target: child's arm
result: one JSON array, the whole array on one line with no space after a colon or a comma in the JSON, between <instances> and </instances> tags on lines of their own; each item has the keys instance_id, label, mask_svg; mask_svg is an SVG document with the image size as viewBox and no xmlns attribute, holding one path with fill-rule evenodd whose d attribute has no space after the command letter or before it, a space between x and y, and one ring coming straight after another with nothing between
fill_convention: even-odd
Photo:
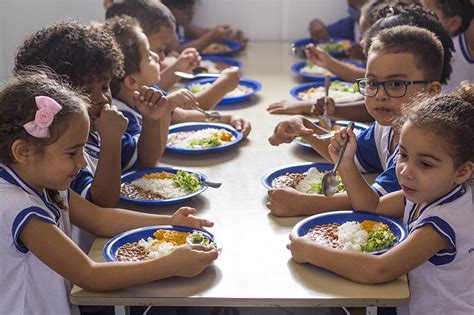
<instances>
[{"instance_id":1,"label":"child's arm","mask_svg":"<svg viewBox=\"0 0 474 315\"><path fill-rule=\"evenodd\" d=\"M336 104L332 98L328 96L328 115L332 117L337 117L353 121L359 121L364 122L373 121L373 118L367 111L364 100L353 102L340 104ZM311 114L315 116L322 116L324 109L324 98L319 98L316 102L311 108L312 110Z\"/></svg>"},{"instance_id":2,"label":"child's arm","mask_svg":"<svg viewBox=\"0 0 474 315\"><path fill-rule=\"evenodd\" d=\"M407 239L387 252L381 255L375 255L326 247L317 244L307 237L298 237L290 236L291 243L287 246L296 262L301 263L309 263L324 268L356 282L372 284L378 283L382 283L394 280L425 262L441 250L450 248L449 242L444 238L429 225L426 225L412 232ZM397 206L403 207L403 203Z\"/></svg>"},{"instance_id":3,"label":"child's arm","mask_svg":"<svg viewBox=\"0 0 474 315\"><path fill-rule=\"evenodd\" d=\"M128 121L116 107L106 104L102 110L100 117L93 123L100 136L100 156L94 177L90 189L91 201L98 205L111 207L117 205L120 193L121 171L121 139L127 127Z\"/></svg>"},{"instance_id":4,"label":"child's arm","mask_svg":"<svg viewBox=\"0 0 474 315\"><path fill-rule=\"evenodd\" d=\"M197 99L200 107L206 110L213 109L222 99L227 93L235 89L239 85L240 72L238 67L231 67L223 70L219 78L215 81L207 88L196 94Z\"/></svg>"},{"instance_id":5,"label":"child's arm","mask_svg":"<svg viewBox=\"0 0 474 315\"><path fill-rule=\"evenodd\" d=\"M269 139L270 144L278 146L277 145L284 143L291 143L296 136L300 136L318 152L322 156L329 161L332 161L328 151L329 140L320 140L312 136L313 133L320 134L328 133L329 131L313 123L308 119L302 116L294 116L277 124L272 135Z\"/></svg>"},{"instance_id":6,"label":"child's arm","mask_svg":"<svg viewBox=\"0 0 474 315\"><path fill-rule=\"evenodd\" d=\"M314 102L313 101L297 100L292 100L290 101L285 100L272 104L268 106L267 111L271 114L288 114L295 115L302 114L311 115Z\"/></svg>"},{"instance_id":7,"label":"child's arm","mask_svg":"<svg viewBox=\"0 0 474 315\"><path fill-rule=\"evenodd\" d=\"M350 82L355 82L357 78L361 78L365 76L365 69L359 68L354 65L342 62L338 60L330 55L325 51L317 47L313 44L308 44L305 50L306 55L309 61L316 65L320 66L328 70L345 81Z\"/></svg>"},{"instance_id":8,"label":"child's arm","mask_svg":"<svg viewBox=\"0 0 474 315\"><path fill-rule=\"evenodd\" d=\"M184 44L180 48L183 50L189 47L193 47L201 52L203 50L211 44L217 41L224 39L230 38L233 33L233 29L228 25L219 25L211 29L202 35L199 36L194 40Z\"/></svg>"},{"instance_id":9,"label":"child's arm","mask_svg":"<svg viewBox=\"0 0 474 315\"><path fill-rule=\"evenodd\" d=\"M163 90L168 91L176 83L181 79L173 73L176 71L190 72L199 65L201 57L198 52L195 48L186 48L171 65L167 67L162 69L161 74L161 78L158 83L158 84Z\"/></svg>"}]
</instances>

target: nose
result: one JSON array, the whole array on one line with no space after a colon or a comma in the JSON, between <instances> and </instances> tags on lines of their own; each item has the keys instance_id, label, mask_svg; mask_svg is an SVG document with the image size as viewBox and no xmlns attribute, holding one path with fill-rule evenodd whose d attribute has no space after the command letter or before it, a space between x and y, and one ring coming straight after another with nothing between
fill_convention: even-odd
<instances>
[{"instance_id":1,"label":"nose","mask_svg":"<svg viewBox=\"0 0 474 315\"><path fill-rule=\"evenodd\" d=\"M410 180L411 180L414 178L412 168L410 164L411 163L399 163L398 167L400 168L399 172L401 176Z\"/></svg>"},{"instance_id":2,"label":"nose","mask_svg":"<svg viewBox=\"0 0 474 315\"><path fill-rule=\"evenodd\" d=\"M83 150L80 150L78 154L78 158L76 160L76 164L78 168L83 168L87 166L87 162L85 158L84 152L84 148Z\"/></svg>"},{"instance_id":3,"label":"nose","mask_svg":"<svg viewBox=\"0 0 474 315\"><path fill-rule=\"evenodd\" d=\"M385 85L381 84L378 87L378 88L377 92L375 96L377 100L383 101L388 99L388 96L385 90Z\"/></svg>"}]
</instances>

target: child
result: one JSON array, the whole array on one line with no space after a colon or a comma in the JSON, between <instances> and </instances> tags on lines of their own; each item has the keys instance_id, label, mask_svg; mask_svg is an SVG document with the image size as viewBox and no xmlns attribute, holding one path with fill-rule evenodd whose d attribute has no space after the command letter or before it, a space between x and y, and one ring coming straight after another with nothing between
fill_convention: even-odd
<instances>
[{"instance_id":1,"label":"child","mask_svg":"<svg viewBox=\"0 0 474 315\"><path fill-rule=\"evenodd\" d=\"M150 45L150 50L159 55L160 59L164 61L166 48L175 36L174 34L175 25L174 18L171 13L165 6L158 2L153 0L123 0L120 2L115 2L110 6L106 12L107 19L115 16L126 15L136 18L147 37ZM218 104L225 94L233 90L238 84L240 75L237 68L233 68L223 72L221 76L211 86L200 93L197 96L200 107L204 109L211 109ZM173 74L175 70L183 71L171 66L163 71L162 76L168 71L172 71ZM161 89L168 90L162 86L163 80L157 82Z\"/></svg>"},{"instance_id":2,"label":"child","mask_svg":"<svg viewBox=\"0 0 474 315\"><path fill-rule=\"evenodd\" d=\"M211 29L200 27L192 23L196 1L194 0L162 0L162 3L171 10L176 19L179 46L172 47L180 51L188 47L193 47L201 52L211 44L219 40L231 38L240 41L243 46L247 45L248 40L247 36L240 30L235 30L228 25L218 25ZM187 43L184 42L188 39L193 39Z\"/></svg>"},{"instance_id":3,"label":"child","mask_svg":"<svg viewBox=\"0 0 474 315\"><path fill-rule=\"evenodd\" d=\"M100 237L110 237L137 227L165 224L183 225L198 228L214 225L211 221L194 217L195 209L182 207L172 215L154 215L112 208L101 208L82 198L68 187L81 168L86 166L83 149L88 137L90 120L87 113L88 101L65 85L57 82L43 74L19 74L0 91L0 192L2 203L0 207L2 241L0 245L0 254L2 258L0 314L71 314L68 298L72 283L90 291L115 290L173 276L191 277L200 273L218 257L215 249L198 246L184 246L160 258L139 262L96 263L89 258L69 239L71 222Z\"/></svg>"},{"instance_id":4,"label":"child","mask_svg":"<svg viewBox=\"0 0 474 315\"><path fill-rule=\"evenodd\" d=\"M361 92L366 91L366 87L371 86L378 87L377 93L365 93L365 101L368 112L373 116L376 121L372 126L358 136L358 147L355 161L362 172L381 172L374 184L364 197L370 199L374 199L393 191L400 189L395 176L395 163L398 152L397 139L392 130L392 123L399 113L400 107L404 104L414 95L421 92L433 94L439 92L441 76L443 65L443 49L441 44L434 34L427 30L412 26L398 26L382 31L374 38L368 54L367 72L366 77L358 81ZM286 216L297 215L340 209L352 209L347 193L338 194L330 198L320 195L310 195L299 193L292 189L269 189L270 200L267 205L273 214ZM300 135L318 151L326 159L331 160L327 150L328 142L317 140L310 135L315 132L319 133L326 132L304 117L296 116L278 124L269 140L272 145L291 142L295 136Z\"/></svg>"},{"instance_id":5,"label":"child","mask_svg":"<svg viewBox=\"0 0 474 315\"><path fill-rule=\"evenodd\" d=\"M461 80L474 80L474 24L472 21L474 7L470 0L422 0L421 2L429 9L435 12L452 37L455 47L455 54L453 60L453 74L447 86L448 91L454 89Z\"/></svg>"},{"instance_id":6,"label":"child","mask_svg":"<svg viewBox=\"0 0 474 315\"><path fill-rule=\"evenodd\" d=\"M339 274L351 280L363 283L381 283L391 281L408 272L410 291L410 305L398 309L398 314L474 314L474 283L469 275L474 271L472 261L474 238L472 228L474 221L474 211L471 189L467 183L474 171L474 146L465 144L471 143L474 136L474 84L465 82L455 93L423 99L416 98L402 112L396 123L397 127L401 132L399 143L400 153L397 165L397 177L403 190L388 194L373 204L367 204L359 188L366 185L354 162L357 141L352 131L342 131L330 146L331 157L336 160L343 135L350 139L339 169L344 183L355 209L366 210L397 218L403 217L403 222L408 231L408 238L394 248L379 256L321 246L306 237L290 236L291 242L288 246L295 261L299 263L308 262Z\"/></svg>"},{"instance_id":7,"label":"child","mask_svg":"<svg viewBox=\"0 0 474 315\"><path fill-rule=\"evenodd\" d=\"M155 85L160 75L159 56L150 50L147 38L140 27L137 20L128 16L118 16L107 20L105 26L113 35L121 48L123 52L125 61L125 72L123 76L113 78L111 86L114 98L114 102L129 120L127 132L134 136L143 133L143 121L141 113L133 105L133 98L137 90L141 89L145 86ZM170 119L184 121L205 121L204 115L198 111L184 110L177 108L173 112L169 111L165 116L161 127L162 131L161 135L163 144L163 150L166 143ZM249 123L242 119L233 115L222 115L220 122L233 124L247 136L250 129ZM202 101L198 94L198 101Z\"/></svg>"}]
</instances>

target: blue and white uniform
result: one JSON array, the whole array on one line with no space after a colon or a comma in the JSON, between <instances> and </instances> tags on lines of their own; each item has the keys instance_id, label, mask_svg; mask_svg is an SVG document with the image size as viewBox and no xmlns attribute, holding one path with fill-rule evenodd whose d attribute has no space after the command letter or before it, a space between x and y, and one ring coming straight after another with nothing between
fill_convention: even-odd
<instances>
[{"instance_id":1,"label":"blue and white uniform","mask_svg":"<svg viewBox=\"0 0 474 315\"><path fill-rule=\"evenodd\" d=\"M78 308L71 309L68 298L71 287L70 283L38 259L20 240L21 233L31 218L36 218L45 222L55 225L70 237L71 226L68 213L53 203L46 192L38 193L18 176L13 170L0 163L0 195L2 201L0 205L0 255L2 262L0 273L0 314L70 314L72 310L78 313ZM68 204L69 192L61 192L64 204Z\"/></svg>"},{"instance_id":2,"label":"blue and white uniform","mask_svg":"<svg viewBox=\"0 0 474 315\"><path fill-rule=\"evenodd\" d=\"M141 133L142 127L142 117L141 113L127 105L127 104L117 99L113 99L113 103L117 108L128 120L128 125L125 133L133 137L138 141L138 139Z\"/></svg>"},{"instance_id":3,"label":"blue and white uniform","mask_svg":"<svg viewBox=\"0 0 474 315\"><path fill-rule=\"evenodd\" d=\"M353 17L349 16L340 20L339 20L334 23L327 26L327 32L330 37L342 38L358 42L360 38L359 27L357 22Z\"/></svg>"},{"instance_id":4,"label":"blue and white uniform","mask_svg":"<svg viewBox=\"0 0 474 315\"><path fill-rule=\"evenodd\" d=\"M428 225L434 228L436 232L451 244L453 250L444 250L439 252L427 261L408 273L411 297L408 307L399 308L398 314L428 314L432 315L451 314L474 314L474 235L473 231L474 221L474 209L471 188L467 185L458 185L447 194L419 210L419 216L415 218L417 206L406 199L406 203L403 222L411 234L418 228Z\"/></svg>"},{"instance_id":5,"label":"blue and white uniform","mask_svg":"<svg viewBox=\"0 0 474 315\"><path fill-rule=\"evenodd\" d=\"M474 56L471 55L468 49L466 38L466 34L463 33L453 38L454 48L455 46L455 51L452 62L452 73L447 85L445 89L447 91L452 91L458 86L461 81L465 80L474 81Z\"/></svg>"},{"instance_id":6,"label":"blue and white uniform","mask_svg":"<svg viewBox=\"0 0 474 315\"><path fill-rule=\"evenodd\" d=\"M376 122L366 130L360 133L357 137L357 149L355 157L355 162L359 170L363 173L381 173L376 179L371 188L380 196L386 195L386 194L400 189L396 175L396 164L399 151L397 144L391 152L390 145L394 136L392 128L388 126L382 126Z\"/></svg>"}]
</instances>

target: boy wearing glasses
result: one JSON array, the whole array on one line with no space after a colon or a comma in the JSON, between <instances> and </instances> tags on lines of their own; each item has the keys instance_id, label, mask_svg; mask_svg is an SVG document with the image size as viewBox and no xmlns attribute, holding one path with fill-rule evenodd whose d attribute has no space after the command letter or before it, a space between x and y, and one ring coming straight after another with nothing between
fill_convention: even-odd
<instances>
[{"instance_id":1,"label":"boy wearing glasses","mask_svg":"<svg viewBox=\"0 0 474 315\"><path fill-rule=\"evenodd\" d=\"M376 121L372 126L357 137L358 143L355 162L361 172L381 172L372 186L367 185L365 192L366 198L377 199L381 196L400 189L395 174L395 167L398 151L397 145L398 141L392 129L392 123L405 103L417 93L439 93L441 86L443 62L443 46L433 33L425 29L412 26L398 26L381 31L374 37L368 55L366 77L357 80L360 91L365 97L365 104L369 113ZM339 193L329 198L322 195L309 195L287 188L269 190L270 201L266 205L274 215L283 216L308 215L327 211L353 208L346 193ZM313 133L321 134L328 132L302 116L294 116L278 124L269 140L272 145L291 142L296 136L300 136L326 159L332 161L328 153L329 140L319 140L313 137Z\"/></svg>"}]
</instances>

